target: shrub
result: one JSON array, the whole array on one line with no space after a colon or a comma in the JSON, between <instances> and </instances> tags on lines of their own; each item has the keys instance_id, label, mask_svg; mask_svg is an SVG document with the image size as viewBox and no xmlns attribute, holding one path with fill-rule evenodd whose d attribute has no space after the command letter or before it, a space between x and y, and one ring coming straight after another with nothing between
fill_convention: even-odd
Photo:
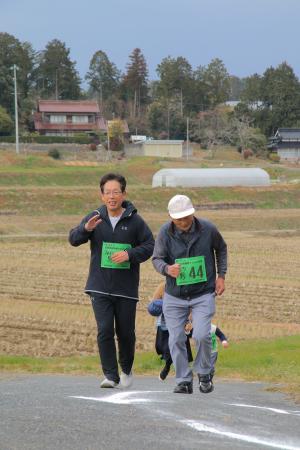
<instances>
[{"instance_id":1,"label":"shrub","mask_svg":"<svg viewBox=\"0 0 300 450\"><path fill-rule=\"evenodd\" d=\"M119 151L123 150L124 146L124 144L122 140L118 137L115 137L110 139L110 150L115 151Z\"/></svg>"},{"instance_id":2,"label":"shrub","mask_svg":"<svg viewBox=\"0 0 300 450\"><path fill-rule=\"evenodd\" d=\"M243 150L242 154L244 159L248 159L251 155L252 157L254 153L253 152L251 149L247 148L248 149Z\"/></svg>"},{"instance_id":3,"label":"shrub","mask_svg":"<svg viewBox=\"0 0 300 450\"><path fill-rule=\"evenodd\" d=\"M15 143L15 136L0 136L0 142L7 143Z\"/></svg>"},{"instance_id":4,"label":"shrub","mask_svg":"<svg viewBox=\"0 0 300 450\"><path fill-rule=\"evenodd\" d=\"M168 133L166 131L162 131L161 134L160 132L158 137L160 140L164 140L168 139Z\"/></svg>"},{"instance_id":5,"label":"shrub","mask_svg":"<svg viewBox=\"0 0 300 450\"><path fill-rule=\"evenodd\" d=\"M276 153L270 153L268 156L271 161L274 162L279 163L280 161L280 156Z\"/></svg>"},{"instance_id":6,"label":"shrub","mask_svg":"<svg viewBox=\"0 0 300 450\"><path fill-rule=\"evenodd\" d=\"M61 158L61 156L59 150L54 148L55 149L50 149L48 152L48 156L52 157L53 159L57 159L57 160Z\"/></svg>"}]
</instances>

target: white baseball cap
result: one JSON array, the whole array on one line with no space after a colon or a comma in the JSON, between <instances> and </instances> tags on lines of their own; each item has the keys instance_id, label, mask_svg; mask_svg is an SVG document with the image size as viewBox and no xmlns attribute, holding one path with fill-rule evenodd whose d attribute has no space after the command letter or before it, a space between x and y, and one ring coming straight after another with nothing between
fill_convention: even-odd
<instances>
[{"instance_id":1,"label":"white baseball cap","mask_svg":"<svg viewBox=\"0 0 300 450\"><path fill-rule=\"evenodd\" d=\"M184 195L175 195L175 196L171 198L168 204L168 210L170 217L174 219L178 219L194 214L195 210L191 201L190 198Z\"/></svg>"}]
</instances>

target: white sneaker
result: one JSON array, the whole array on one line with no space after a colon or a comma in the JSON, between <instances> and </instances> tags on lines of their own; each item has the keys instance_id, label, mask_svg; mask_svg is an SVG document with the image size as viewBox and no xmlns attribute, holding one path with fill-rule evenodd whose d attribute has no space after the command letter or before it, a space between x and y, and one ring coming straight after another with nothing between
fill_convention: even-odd
<instances>
[{"instance_id":1,"label":"white sneaker","mask_svg":"<svg viewBox=\"0 0 300 450\"><path fill-rule=\"evenodd\" d=\"M100 385L101 388L114 388L118 386L118 383L117 383L112 380L110 380L106 378L104 378Z\"/></svg>"},{"instance_id":2,"label":"white sneaker","mask_svg":"<svg viewBox=\"0 0 300 450\"><path fill-rule=\"evenodd\" d=\"M120 378L120 382L122 387L127 388L131 386L133 382L133 376L131 371L129 375L128 375L122 372L121 371Z\"/></svg>"}]
</instances>

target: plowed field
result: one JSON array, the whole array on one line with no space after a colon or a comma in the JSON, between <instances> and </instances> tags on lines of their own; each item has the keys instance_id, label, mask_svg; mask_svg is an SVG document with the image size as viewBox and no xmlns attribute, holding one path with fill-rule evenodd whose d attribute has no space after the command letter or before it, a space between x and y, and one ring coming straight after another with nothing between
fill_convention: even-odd
<instances>
[{"instance_id":1,"label":"plowed field","mask_svg":"<svg viewBox=\"0 0 300 450\"><path fill-rule=\"evenodd\" d=\"M87 245L76 248L71 247L65 238L20 237L1 238L0 279L0 353L47 356L52 355L93 354L97 353L96 342L96 328L88 297L83 292L87 274L89 259L89 249ZM230 338L232 343L248 338L268 338L293 334L300 334L300 237L298 232L267 232L265 229L262 233L253 231L228 231L222 232L228 244L229 252L229 272L226 281L226 293L217 300L217 315L214 320ZM155 319L148 314L146 307L158 282L162 279L153 269L150 261L142 265L140 296L137 319L137 350L153 350L155 334ZM257 211L257 221L261 212Z\"/></svg>"}]
</instances>

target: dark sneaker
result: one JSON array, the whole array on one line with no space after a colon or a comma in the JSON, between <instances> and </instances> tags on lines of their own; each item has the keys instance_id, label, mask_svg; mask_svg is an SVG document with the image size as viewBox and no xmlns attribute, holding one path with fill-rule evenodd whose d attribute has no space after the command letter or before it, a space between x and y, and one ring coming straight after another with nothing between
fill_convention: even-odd
<instances>
[{"instance_id":1,"label":"dark sneaker","mask_svg":"<svg viewBox=\"0 0 300 450\"><path fill-rule=\"evenodd\" d=\"M213 391L214 390L214 386L212 381L211 374L203 375L198 374L199 382L199 386L200 392L205 393L209 393Z\"/></svg>"},{"instance_id":2,"label":"dark sneaker","mask_svg":"<svg viewBox=\"0 0 300 450\"><path fill-rule=\"evenodd\" d=\"M175 387L173 391L174 393L191 394L193 393L193 383L191 382L181 382Z\"/></svg>"},{"instance_id":3,"label":"dark sneaker","mask_svg":"<svg viewBox=\"0 0 300 450\"><path fill-rule=\"evenodd\" d=\"M164 381L167 377L169 373L170 369L170 365L166 364L162 370L161 371L159 375L159 379L160 381Z\"/></svg>"}]
</instances>

